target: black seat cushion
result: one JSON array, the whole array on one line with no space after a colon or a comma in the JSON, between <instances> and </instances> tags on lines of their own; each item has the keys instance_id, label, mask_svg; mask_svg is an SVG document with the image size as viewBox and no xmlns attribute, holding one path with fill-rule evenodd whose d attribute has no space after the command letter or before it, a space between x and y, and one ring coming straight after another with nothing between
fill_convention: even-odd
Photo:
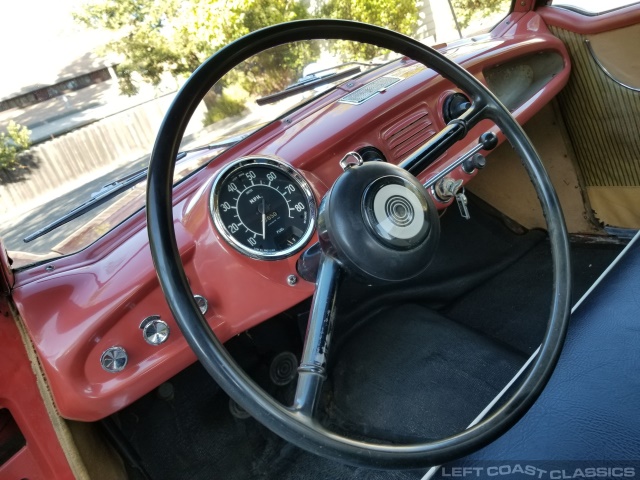
<instances>
[{"instance_id":1,"label":"black seat cushion","mask_svg":"<svg viewBox=\"0 0 640 480\"><path fill-rule=\"evenodd\" d=\"M590 462L635 461L640 467L640 238L638 234L609 270L577 307L572 317L565 346L557 367L547 387L529 412L506 434L489 446L462 460L449 464L434 476L442 478L450 472L453 466L470 466L489 461L512 461L537 460L540 468L564 461Z\"/></svg>"}]
</instances>

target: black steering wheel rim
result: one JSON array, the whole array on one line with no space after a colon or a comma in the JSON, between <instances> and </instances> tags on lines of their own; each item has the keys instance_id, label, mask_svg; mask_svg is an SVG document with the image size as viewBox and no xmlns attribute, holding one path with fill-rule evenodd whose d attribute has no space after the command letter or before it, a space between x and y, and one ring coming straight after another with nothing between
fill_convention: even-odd
<instances>
[{"instance_id":1,"label":"black steering wheel rim","mask_svg":"<svg viewBox=\"0 0 640 480\"><path fill-rule=\"evenodd\" d=\"M570 271L568 238L561 209L556 194L535 150L522 129L504 106L478 81L464 69L434 50L408 37L379 27L344 20L305 20L268 27L252 33L226 46L204 62L181 88L163 121L154 146L149 169L147 196L147 218L151 252L161 286L174 317L188 343L202 364L222 388L260 422L290 442L307 450L345 463L380 468L414 468L440 464L470 453L493 441L519 420L535 401L546 384L559 357L566 332L570 310ZM312 39L338 39L359 41L395 51L427 65L465 91L473 100L474 104L483 106L483 115L496 123L520 156L537 193L547 222L553 260L553 295L547 330L537 357L532 363L521 385L509 399L490 416L469 429L444 439L409 445L381 445L345 438L321 428L306 417L281 405L260 388L233 360L200 313L191 293L178 249L173 226L172 189L174 162L186 126L201 99L211 86L237 64L268 48L291 42Z\"/></svg>"}]
</instances>

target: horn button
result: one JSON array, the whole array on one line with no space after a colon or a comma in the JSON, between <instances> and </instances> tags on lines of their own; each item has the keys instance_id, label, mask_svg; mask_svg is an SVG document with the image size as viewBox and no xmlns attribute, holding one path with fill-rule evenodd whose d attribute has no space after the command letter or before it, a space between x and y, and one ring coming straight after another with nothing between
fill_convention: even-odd
<instances>
[{"instance_id":1,"label":"horn button","mask_svg":"<svg viewBox=\"0 0 640 480\"><path fill-rule=\"evenodd\" d=\"M318 230L320 242L325 254L332 256L349 271L367 281L398 281L412 278L424 270L432 259L438 242L440 231L438 214L432 199L415 177L397 166L380 162L372 162L349 168L338 179L321 203L318 218Z\"/></svg>"}]
</instances>

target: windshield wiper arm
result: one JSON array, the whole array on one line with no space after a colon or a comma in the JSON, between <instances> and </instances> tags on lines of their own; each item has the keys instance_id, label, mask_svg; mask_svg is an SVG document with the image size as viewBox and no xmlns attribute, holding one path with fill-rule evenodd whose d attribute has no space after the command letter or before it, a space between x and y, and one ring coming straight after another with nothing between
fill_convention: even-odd
<instances>
[{"instance_id":1,"label":"windshield wiper arm","mask_svg":"<svg viewBox=\"0 0 640 480\"><path fill-rule=\"evenodd\" d=\"M148 170L146 167L103 186L98 192L92 194L90 199L76 207L72 210L56 220L24 238L23 242L28 243L66 224L87 212L101 205L147 178ZM176 157L176 162L182 159L189 153L202 150L229 147L237 143L241 140L236 138L234 139L211 144L178 153Z\"/></svg>"},{"instance_id":2,"label":"windshield wiper arm","mask_svg":"<svg viewBox=\"0 0 640 480\"><path fill-rule=\"evenodd\" d=\"M361 66L357 66L317 79L318 80L307 81L298 85L295 85L279 92L257 99L256 102L259 106L267 105L312 89L322 85L344 79L361 72Z\"/></svg>"}]
</instances>

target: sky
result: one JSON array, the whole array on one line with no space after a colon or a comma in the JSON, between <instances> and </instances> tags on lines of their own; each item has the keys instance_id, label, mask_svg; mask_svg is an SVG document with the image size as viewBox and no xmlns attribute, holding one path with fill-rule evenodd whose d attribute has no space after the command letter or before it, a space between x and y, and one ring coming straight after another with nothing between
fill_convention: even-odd
<instances>
[{"instance_id":1,"label":"sky","mask_svg":"<svg viewBox=\"0 0 640 480\"><path fill-rule=\"evenodd\" d=\"M87 30L73 21L70 13L80 7L85 0L0 0L0 43L2 50L0 69L0 99L27 87L38 84L54 84L58 78L60 71L77 59L105 42L107 37L99 32Z\"/></svg>"}]
</instances>

